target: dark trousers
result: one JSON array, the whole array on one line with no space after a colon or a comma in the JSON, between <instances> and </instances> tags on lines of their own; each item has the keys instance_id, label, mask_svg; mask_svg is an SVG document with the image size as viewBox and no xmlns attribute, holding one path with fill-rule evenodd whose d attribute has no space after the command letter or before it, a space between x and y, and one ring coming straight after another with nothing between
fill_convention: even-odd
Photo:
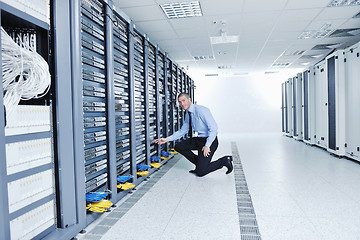
<instances>
[{"instance_id":1,"label":"dark trousers","mask_svg":"<svg viewBox=\"0 0 360 240\"><path fill-rule=\"evenodd\" d=\"M196 166L195 170L198 176L203 176L209 173L222 168L224 165L224 160L225 159L221 158L213 162L211 160L218 146L218 141L217 136L210 147L210 153L208 157L204 156L202 149L205 145L207 138L203 137L194 137L182 141L182 142L176 144L174 148ZM198 150L198 155L194 154L191 150Z\"/></svg>"}]
</instances>

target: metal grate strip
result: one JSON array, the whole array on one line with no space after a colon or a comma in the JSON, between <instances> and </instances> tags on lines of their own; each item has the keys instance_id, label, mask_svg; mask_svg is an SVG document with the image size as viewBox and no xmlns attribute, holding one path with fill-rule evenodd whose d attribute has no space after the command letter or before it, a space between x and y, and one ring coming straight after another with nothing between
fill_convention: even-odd
<instances>
[{"instance_id":1,"label":"metal grate strip","mask_svg":"<svg viewBox=\"0 0 360 240\"><path fill-rule=\"evenodd\" d=\"M240 229L241 236L241 240L261 240L261 237L256 218L255 210L254 210L250 194L246 180L245 175L236 144L235 142L231 142L233 161L234 168L235 186L237 198L238 209Z\"/></svg>"}]
</instances>

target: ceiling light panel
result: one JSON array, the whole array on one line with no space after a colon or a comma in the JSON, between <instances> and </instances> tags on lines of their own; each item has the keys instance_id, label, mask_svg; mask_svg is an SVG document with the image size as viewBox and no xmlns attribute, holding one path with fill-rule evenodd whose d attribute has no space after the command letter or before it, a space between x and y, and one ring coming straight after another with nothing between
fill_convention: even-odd
<instances>
[{"instance_id":1,"label":"ceiling light panel","mask_svg":"<svg viewBox=\"0 0 360 240\"><path fill-rule=\"evenodd\" d=\"M360 5L360 0L334 0L327 6L330 7L347 6L349 6Z\"/></svg>"},{"instance_id":2,"label":"ceiling light panel","mask_svg":"<svg viewBox=\"0 0 360 240\"><path fill-rule=\"evenodd\" d=\"M193 1L189 2L185 2L169 3L161 4L160 6L166 15L169 19L180 18L197 17L202 16L202 12L201 8L200 3L199 1Z\"/></svg>"},{"instance_id":3,"label":"ceiling light panel","mask_svg":"<svg viewBox=\"0 0 360 240\"><path fill-rule=\"evenodd\" d=\"M298 37L298 39L313 39L324 38L331 34L334 30L329 28L332 26L331 25L330 23L326 23L318 30L314 30L306 31L302 32Z\"/></svg>"},{"instance_id":4,"label":"ceiling light panel","mask_svg":"<svg viewBox=\"0 0 360 240\"><path fill-rule=\"evenodd\" d=\"M215 59L214 56L193 56L194 60L199 61L214 60Z\"/></svg>"},{"instance_id":5,"label":"ceiling light panel","mask_svg":"<svg viewBox=\"0 0 360 240\"><path fill-rule=\"evenodd\" d=\"M239 40L239 36L233 35L234 36L229 36L226 35L222 36L210 37L211 44L218 44L233 43L237 43Z\"/></svg>"}]
</instances>

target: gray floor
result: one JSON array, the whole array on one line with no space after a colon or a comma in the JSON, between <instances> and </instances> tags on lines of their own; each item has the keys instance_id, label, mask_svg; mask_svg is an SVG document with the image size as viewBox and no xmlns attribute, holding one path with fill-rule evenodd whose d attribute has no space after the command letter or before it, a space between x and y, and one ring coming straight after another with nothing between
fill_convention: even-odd
<instances>
[{"instance_id":1,"label":"gray floor","mask_svg":"<svg viewBox=\"0 0 360 240\"><path fill-rule=\"evenodd\" d=\"M246 135L219 135L220 144L214 158L231 153L231 142L236 142L255 212L261 236L264 240L322 239L326 240L333 239L360 239L360 165L349 160L336 158L320 148L310 146L278 134L250 134ZM104 214L103 217L89 226L85 235L78 235L78 239L99 239L101 234L103 240L110 239L241 239L236 189L234 174L226 175L225 168L201 178L187 172L194 167L186 159L179 157L170 165L152 176L150 181L133 193L138 195L129 196L118 203L118 208L109 213ZM120 209L126 205L131 209L124 211ZM112 228L108 227L106 222L112 222Z\"/></svg>"}]
</instances>

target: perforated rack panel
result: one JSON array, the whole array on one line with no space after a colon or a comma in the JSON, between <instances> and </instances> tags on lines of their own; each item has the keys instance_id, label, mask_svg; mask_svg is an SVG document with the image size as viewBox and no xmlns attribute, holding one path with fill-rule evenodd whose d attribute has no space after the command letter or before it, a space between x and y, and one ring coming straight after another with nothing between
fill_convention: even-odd
<instances>
[{"instance_id":1,"label":"perforated rack panel","mask_svg":"<svg viewBox=\"0 0 360 240\"><path fill-rule=\"evenodd\" d=\"M136 142L136 164L146 164L146 154L145 121L145 87L144 64L144 37L139 34L138 32L134 31L134 77L135 94L134 92L135 100L135 120Z\"/></svg>"},{"instance_id":2,"label":"perforated rack panel","mask_svg":"<svg viewBox=\"0 0 360 240\"><path fill-rule=\"evenodd\" d=\"M84 137L84 144L86 192L91 192L99 189L106 188L108 167L107 125L107 104L106 73L105 68L106 64L105 59L105 6L101 1L93 0L81 0L81 23L82 65L83 101Z\"/></svg>"},{"instance_id":3,"label":"perforated rack panel","mask_svg":"<svg viewBox=\"0 0 360 240\"><path fill-rule=\"evenodd\" d=\"M114 60L114 85L115 107L116 137L116 158L117 174L118 176L130 174L130 118L129 112L130 108L129 95L129 68L128 63L129 55L128 32L129 30L128 25L118 14L114 13L115 22L113 30Z\"/></svg>"}]
</instances>

